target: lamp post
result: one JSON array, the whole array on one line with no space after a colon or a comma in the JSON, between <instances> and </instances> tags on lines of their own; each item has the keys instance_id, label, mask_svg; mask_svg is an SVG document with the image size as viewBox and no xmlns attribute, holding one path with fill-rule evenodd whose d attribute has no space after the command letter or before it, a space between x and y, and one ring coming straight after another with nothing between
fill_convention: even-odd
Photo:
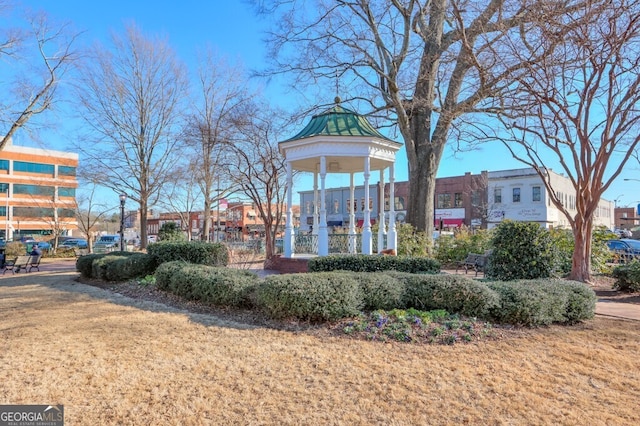
<instances>
[{"instance_id":1,"label":"lamp post","mask_svg":"<svg viewBox=\"0 0 640 426\"><path fill-rule=\"evenodd\" d=\"M121 216L120 221L120 251L125 251L124 240L124 226L125 204L127 197L126 193L122 193L119 197L120 201Z\"/></svg>"}]
</instances>

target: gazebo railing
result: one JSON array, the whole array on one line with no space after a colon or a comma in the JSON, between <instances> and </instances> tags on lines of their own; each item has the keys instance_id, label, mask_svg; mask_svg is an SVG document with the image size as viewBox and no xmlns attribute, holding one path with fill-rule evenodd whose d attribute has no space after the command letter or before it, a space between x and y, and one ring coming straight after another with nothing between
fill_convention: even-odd
<instances>
[{"instance_id":1,"label":"gazebo railing","mask_svg":"<svg viewBox=\"0 0 640 426\"><path fill-rule=\"evenodd\" d=\"M318 250L318 239L317 235L305 234L297 234L294 241L295 247L294 252L297 254L317 254Z\"/></svg>"},{"instance_id":2,"label":"gazebo railing","mask_svg":"<svg viewBox=\"0 0 640 426\"><path fill-rule=\"evenodd\" d=\"M352 236L348 234L329 234L329 254L345 254L350 253L350 240L352 237L356 248L356 252L360 252L362 238L360 233ZM296 234L294 241L294 254L317 254L318 250L318 236L309 234Z\"/></svg>"}]
</instances>

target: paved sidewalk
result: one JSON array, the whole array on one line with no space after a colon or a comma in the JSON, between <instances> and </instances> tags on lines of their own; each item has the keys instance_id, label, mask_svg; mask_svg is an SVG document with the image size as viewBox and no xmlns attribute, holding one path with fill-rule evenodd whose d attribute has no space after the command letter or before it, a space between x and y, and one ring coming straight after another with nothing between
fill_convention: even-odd
<instances>
[{"instance_id":1,"label":"paved sidewalk","mask_svg":"<svg viewBox=\"0 0 640 426\"><path fill-rule=\"evenodd\" d=\"M624 303L608 301L599 299L596 304L596 314L604 316L640 321L640 305L632 303Z\"/></svg>"}]
</instances>

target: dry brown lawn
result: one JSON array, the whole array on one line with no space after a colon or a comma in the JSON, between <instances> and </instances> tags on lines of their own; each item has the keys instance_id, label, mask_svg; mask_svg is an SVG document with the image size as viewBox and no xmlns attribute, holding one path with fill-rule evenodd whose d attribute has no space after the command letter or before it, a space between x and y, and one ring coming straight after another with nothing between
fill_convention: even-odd
<instances>
[{"instance_id":1,"label":"dry brown lawn","mask_svg":"<svg viewBox=\"0 0 640 426\"><path fill-rule=\"evenodd\" d=\"M628 425L640 423L640 323L602 318L574 327L553 327L511 334L500 339L452 346L370 342L299 332L282 331L239 324L147 302L141 303L108 291L74 282L76 274L59 272L0 278L0 404L64 404L67 425L157 425L258 424L345 425L368 424L397 425L439 424L540 425L570 424L583 425Z\"/></svg>"}]
</instances>

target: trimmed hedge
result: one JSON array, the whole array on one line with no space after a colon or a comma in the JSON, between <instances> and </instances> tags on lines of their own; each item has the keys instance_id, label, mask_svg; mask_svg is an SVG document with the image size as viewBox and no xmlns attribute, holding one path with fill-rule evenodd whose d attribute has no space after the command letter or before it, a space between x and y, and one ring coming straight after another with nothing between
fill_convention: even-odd
<instances>
[{"instance_id":1,"label":"trimmed hedge","mask_svg":"<svg viewBox=\"0 0 640 426\"><path fill-rule=\"evenodd\" d=\"M369 255L358 254L356 255L333 255L313 258L308 261L308 268L309 272L327 272L341 270L360 272L375 272L391 270L412 273L440 273L440 263L434 259L423 257L397 256L391 256Z\"/></svg>"},{"instance_id":2,"label":"trimmed hedge","mask_svg":"<svg viewBox=\"0 0 640 426\"><path fill-rule=\"evenodd\" d=\"M211 243L199 241L190 241L182 242L171 241L150 244L147 249L148 253L156 258L158 264L179 260L195 264L200 264L212 266L227 266L229 262L229 253L227 247L221 243Z\"/></svg>"},{"instance_id":3,"label":"trimmed hedge","mask_svg":"<svg viewBox=\"0 0 640 426\"><path fill-rule=\"evenodd\" d=\"M572 323L591 318L595 315L595 307L596 297L593 291L583 283L550 279L539 279L537 280L523 280L504 282L489 282L488 286L500 295L500 304L492 309L490 318L498 323L531 326L548 325L554 323Z\"/></svg>"},{"instance_id":4,"label":"trimmed hedge","mask_svg":"<svg viewBox=\"0 0 640 426\"><path fill-rule=\"evenodd\" d=\"M319 272L315 273L274 275L267 277L257 289L257 302L272 318L295 318L313 321L328 321L353 316L358 314L363 305L363 298L360 286L354 275L336 272Z\"/></svg>"},{"instance_id":5,"label":"trimmed hedge","mask_svg":"<svg viewBox=\"0 0 640 426\"><path fill-rule=\"evenodd\" d=\"M76 261L76 269L80 272L82 277L100 279L108 281L125 281L129 279L148 275L153 273L157 264L155 258L147 254L128 252L112 252L104 254L93 254L79 257Z\"/></svg>"},{"instance_id":6,"label":"trimmed hedge","mask_svg":"<svg viewBox=\"0 0 640 426\"><path fill-rule=\"evenodd\" d=\"M94 260L101 258L105 256L105 254L90 254L77 258L76 263L76 270L80 273L82 277L87 278L92 278L92 265Z\"/></svg>"},{"instance_id":7,"label":"trimmed hedge","mask_svg":"<svg viewBox=\"0 0 640 426\"><path fill-rule=\"evenodd\" d=\"M162 263L156 271L155 275L158 288L169 291L187 299L201 301L208 304L226 306L247 306L251 304L249 296L259 281L259 277L255 274L244 270L232 269L193 264L180 261Z\"/></svg>"},{"instance_id":8,"label":"trimmed hedge","mask_svg":"<svg viewBox=\"0 0 640 426\"><path fill-rule=\"evenodd\" d=\"M635 260L627 264L618 266L616 266L612 272L612 277L616 279L613 288L617 290L628 292L636 292L640 291L640 261Z\"/></svg>"},{"instance_id":9,"label":"trimmed hedge","mask_svg":"<svg viewBox=\"0 0 640 426\"><path fill-rule=\"evenodd\" d=\"M404 306L426 311L440 309L453 313L457 313L468 316L486 318L489 313L499 302L498 295L483 283L476 280L459 275L453 275L441 274L437 275L421 274L412 274L392 272L386 272L405 283Z\"/></svg>"},{"instance_id":10,"label":"trimmed hedge","mask_svg":"<svg viewBox=\"0 0 640 426\"><path fill-rule=\"evenodd\" d=\"M390 275L377 273L368 272L360 273L350 272L355 280L359 283L363 297L363 309L369 311L373 311L381 309L386 310L391 310L402 306L405 289L404 282Z\"/></svg>"}]
</instances>

